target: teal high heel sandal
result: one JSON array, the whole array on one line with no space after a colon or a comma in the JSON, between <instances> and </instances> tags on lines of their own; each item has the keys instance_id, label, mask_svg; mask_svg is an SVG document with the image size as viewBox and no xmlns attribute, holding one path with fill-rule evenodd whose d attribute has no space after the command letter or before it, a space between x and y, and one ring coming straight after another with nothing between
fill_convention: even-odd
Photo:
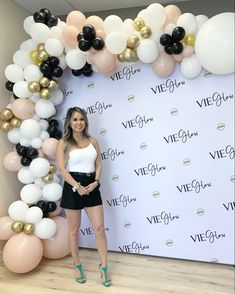
<instances>
[{"instance_id":1,"label":"teal high heel sandal","mask_svg":"<svg viewBox=\"0 0 235 294\"><path fill-rule=\"evenodd\" d=\"M103 279L102 284L106 287L110 287L111 285L111 279L108 279L107 277L107 273L108 267L106 266L107 267L102 267L100 263L99 268L101 275L101 279Z\"/></svg>"},{"instance_id":2,"label":"teal high heel sandal","mask_svg":"<svg viewBox=\"0 0 235 294\"><path fill-rule=\"evenodd\" d=\"M83 271L82 264L80 263L79 265L75 265L73 262L74 267L80 272L80 276L75 278L76 282L80 283L81 284L82 284L86 283L86 278Z\"/></svg>"}]
</instances>

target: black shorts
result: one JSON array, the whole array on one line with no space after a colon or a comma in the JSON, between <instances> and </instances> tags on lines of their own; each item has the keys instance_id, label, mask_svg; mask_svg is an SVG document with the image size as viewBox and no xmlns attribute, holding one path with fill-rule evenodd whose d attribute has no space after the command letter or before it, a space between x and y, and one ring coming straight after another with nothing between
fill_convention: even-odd
<instances>
[{"instance_id":1,"label":"black shorts","mask_svg":"<svg viewBox=\"0 0 235 294\"><path fill-rule=\"evenodd\" d=\"M91 207L95 206L102 205L102 201L99 189L99 185L91 192L87 195L85 195L81 196L77 191L73 193L72 187L70 184L65 181L64 183L62 197L60 204L61 208L76 210L80 210L86 207ZM74 179L78 182L80 182L82 186L86 186L95 181L95 173L90 174L90 175L73 172L70 172L70 173Z\"/></svg>"}]
</instances>

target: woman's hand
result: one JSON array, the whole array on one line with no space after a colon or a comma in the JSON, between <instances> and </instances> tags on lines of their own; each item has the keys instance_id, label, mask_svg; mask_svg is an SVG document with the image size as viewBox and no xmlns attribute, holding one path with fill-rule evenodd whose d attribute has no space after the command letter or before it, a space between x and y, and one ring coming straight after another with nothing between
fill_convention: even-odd
<instances>
[{"instance_id":1,"label":"woman's hand","mask_svg":"<svg viewBox=\"0 0 235 294\"><path fill-rule=\"evenodd\" d=\"M84 188L86 188L86 189L89 193L93 191L98 185L97 181L95 181Z\"/></svg>"},{"instance_id":2,"label":"woman's hand","mask_svg":"<svg viewBox=\"0 0 235 294\"><path fill-rule=\"evenodd\" d=\"M86 188L88 187L85 187L81 185L80 185L78 189L77 188L77 193L78 191L79 195L83 196L84 195L88 195L89 193L88 189Z\"/></svg>"}]
</instances>

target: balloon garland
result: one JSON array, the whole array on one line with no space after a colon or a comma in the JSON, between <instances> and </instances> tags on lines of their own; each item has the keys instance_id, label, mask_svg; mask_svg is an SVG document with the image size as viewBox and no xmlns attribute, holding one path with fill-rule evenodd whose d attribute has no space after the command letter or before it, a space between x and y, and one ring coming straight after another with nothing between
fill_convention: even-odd
<instances>
[{"instance_id":1,"label":"balloon garland","mask_svg":"<svg viewBox=\"0 0 235 294\"><path fill-rule=\"evenodd\" d=\"M23 25L30 38L22 43L19 50L13 55L13 63L7 66L5 70L6 81L5 88L12 93L9 104L0 113L0 129L6 133L10 142L15 144L15 149L4 156L3 165L8 171L17 172L18 180L25 185L20 192L20 200L14 202L9 206L8 215L0 218L0 240L8 240L3 251L3 260L8 269L17 273L24 273L32 270L38 265L43 255L48 258L54 259L66 256L69 252L68 242L64 238L67 229L66 220L60 216L61 210L58 204L62 194L62 188L59 177L56 172L55 157L57 142L62 136L58 121L52 117L56 114L56 108L63 100L63 92L59 88L58 84L65 68L69 66L74 76L89 76L95 71L106 76L114 75L118 63L139 61L150 64L157 76L164 78L172 74L176 63L180 63L182 74L187 78L195 78L200 74L202 67L216 74L226 74L234 72L233 51L232 39L234 35L233 30L234 13L228 13L220 14L210 19L203 15L194 16L191 12L182 14L179 8L174 5L163 6L155 2L139 12L136 18L123 21L117 15L110 15L103 21L99 16L91 16L86 19L85 15L79 11L71 11L64 22L51 13L48 9L44 8L25 19ZM211 48L219 36L226 41ZM12 253L14 249L14 260Z\"/></svg>"}]
</instances>

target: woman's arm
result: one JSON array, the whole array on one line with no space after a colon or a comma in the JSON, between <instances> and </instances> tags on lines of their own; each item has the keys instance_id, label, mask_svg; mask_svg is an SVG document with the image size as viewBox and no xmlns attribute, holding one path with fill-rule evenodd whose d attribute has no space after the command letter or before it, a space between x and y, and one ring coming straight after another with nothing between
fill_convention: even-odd
<instances>
[{"instance_id":1,"label":"woman's arm","mask_svg":"<svg viewBox=\"0 0 235 294\"><path fill-rule=\"evenodd\" d=\"M95 179L99 181L101 176L102 168L102 163L100 154L100 150L99 145L96 139L94 138L92 138L91 141L95 148L97 152L97 157L95 163L95 172L96 174ZM99 182L98 183L99 185Z\"/></svg>"}]
</instances>

